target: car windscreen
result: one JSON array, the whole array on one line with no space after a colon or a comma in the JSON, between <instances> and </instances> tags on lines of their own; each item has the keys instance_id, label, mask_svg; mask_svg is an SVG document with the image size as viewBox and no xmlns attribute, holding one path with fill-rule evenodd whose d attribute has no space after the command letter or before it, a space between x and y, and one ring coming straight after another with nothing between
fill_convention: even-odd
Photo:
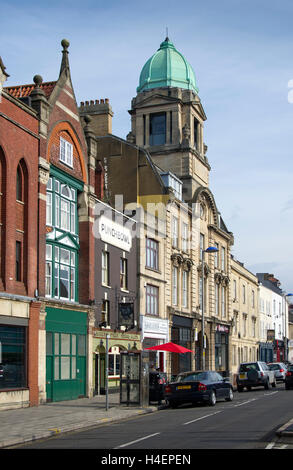
<instances>
[{"instance_id":1,"label":"car windscreen","mask_svg":"<svg viewBox=\"0 0 293 470\"><path fill-rule=\"evenodd\" d=\"M279 370L280 368L279 364L268 364L270 370Z\"/></svg>"},{"instance_id":2,"label":"car windscreen","mask_svg":"<svg viewBox=\"0 0 293 470\"><path fill-rule=\"evenodd\" d=\"M259 367L257 363L244 363L246 364L241 364L239 370L239 372L247 372L252 369L259 371Z\"/></svg>"},{"instance_id":3,"label":"car windscreen","mask_svg":"<svg viewBox=\"0 0 293 470\"><path fill-rule=\"evenodd\" d=\"M288 365L288 369L286 369L290 372L293 372L293 365Z\"/></svg>"},{"instance_id":4,"label":"car windscreen","mask_svg":"<svg viewBox=\"0 0 293 470\"><path fill-rule=\"evenodd\" d=\"M208 378L208 374L205 372L195 372L193 373L192 373L184 375L180 375L176 378L176 382L180 382L195 381L200 381L205 380Z\"/></svg>"}]
</instances>

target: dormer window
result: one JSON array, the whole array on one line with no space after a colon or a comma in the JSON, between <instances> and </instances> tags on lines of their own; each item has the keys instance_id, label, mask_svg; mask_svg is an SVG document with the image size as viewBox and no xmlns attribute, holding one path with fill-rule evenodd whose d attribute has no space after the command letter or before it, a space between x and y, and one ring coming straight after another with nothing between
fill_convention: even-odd
<instances>
[{"instance_id":1,"label":"dormer window","mask_svg":"<svg viewBox=\"0 0 293 470\"><path fill-rule=\"evenodd\" d=\"M60 161L71 167L73 167L73 145L62 137L60 137Z\"/></svg>"},{"instance_id":2,"label":"dormer window","mask_svg":"<svg viewBox=\"0 0 293 470\"><path fill-rule=\"evenodd\" d=\"M173 189L175 197L181 201L182 201L182 181L176 177L173 173L169 172L167 173L160 173L161 176L163 181L164 185Z\"/></svg>"}]
</instances>

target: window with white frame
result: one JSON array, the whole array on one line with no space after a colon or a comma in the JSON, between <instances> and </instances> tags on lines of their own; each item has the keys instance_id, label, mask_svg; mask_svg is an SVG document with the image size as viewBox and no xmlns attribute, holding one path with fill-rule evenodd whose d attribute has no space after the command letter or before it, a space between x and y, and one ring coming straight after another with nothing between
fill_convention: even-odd
<instances>
[{"instance_id":1,"label":"window with white frame","mask_svg":"<svg viewBox=\"0 0 293 470\"><path fill-rule=\"evenodd\" d=\"M188 224L183 222L182 225L182 249L184 252L188 252L189 248L188 239Z\"/></svg>"},{"instance_id":2,"label":"window with white frame","mask_svg":"<svg viewBox=\"0 0 293 470\"><path fill-rule=\"evenodd\" d=\"M226 315L226 290L224 286L222 286L221 291L221 313L223 319Z\"/></svg>"},{"instance_id":3,"label":"window with white frame","mask_svg":"<svg viewBox=\"0 0 293 470\"><path fill-rule=\"evenodd\" d=\"M110 325L110 304L109 300L105 299L102 300L101 318L102 322L105 323L107 324L105 325Z\"/></svg>"},{"instance_id":4,"label":"window with white frame","mask_svg":"<svg viewBox=\"0 0 293 470\"><path fill-rule=\"evenodd\" d=\"M123 290L127 290L128 288L128 260L125 258L120 258L120 288Z\"/></svg>"},{"instance_id":5,"label":"window with white frame","mask_svg":"<svg viewBox=\"0 0 293 470\"><path fill-rule=\"evenodd\" d=\"M237 283L235 279L233 282L233 300L236 301L237 299Z\"/></svg>"},{"instance_id":6,"label":"window with white frame","mask_svg":"<svg viewBox=\"0 0 293 470\"><path fill-rule=\"evenodd\" d=\"M59 299L71 301L76 301L76 291L77 285L76 280L77 266L76 257L77 255L75 250L67 249L60 246L47 244L46 247L46 260L45 283L45 292L47 297L53 297Z\"/></svg>"},{"instance_id":7,"label":"window with white frame","mask_svg":"<svg viewBox=\"0 0 293 470\"><path fill-rule=\"evenodd\" d=\"M73 145L62 137L60 137L60 161L71 167L73 167Z\"/></svg>"},{"instance_id":8,"label":"window with white frame","mask_svg":"<svg viewBox=\"0 0 293 470\"><path fill-rule=\"evenodd\" d=\"M219 293L220 287L218 283L215 283L215 315L218 316L219 314Z\"/></svg>"},{"instance_id":9,"label":"window with white frame","mask_svg":"<svg viewBox=\"0 0 293 470\"><path fill-rule=\"evenodd\" d=\"M204 234L200 233L200 260L202 260L202 258L204 247L205 242L204 241Z\"/></svg>"},{"instance_id":10,"label":"window with white frame","mask_svg":"<svg viewBox=\"0 0 293 470\"><path fill-rule=\"evenodd\" d=\"M106 251L102 251L102 284L108 286L109 286L110 281L109 262L109 253Z\"/></svg>"},{"instance_id":11,"label":"window with white frame","mask_svg":"<svg viewBox=\"0 0 293 470\"><path fill-rule=\"evenodd\" d=\"M173 305L177 305L178 303L178 268L175 266L173 266L172 271L172 301Z\"/></svg>"},{"instance_id":12,"label":"window with white frame","mask_svg":"<svg viewBox=\"0 0 293 470\"><path fill-rule=\"evenodd\" d=\"M214 256L214 264L217 269L219 266L219 254L218 256L219 248L219 244L217 243L215 243L215 248L217 248L217 251L215 251Z\"/></svg>"},{"instance_id":13,"label":"window with white frame","mask_svg":"<svg viewBox=\"0 0 293 470\"><path fill-rule=\"evenodd\" d=\"M159 312L159 288L155 286L148 284L147 283L146 290L146 314L155 315L157 316Z\"/></svg>"},{"instance_id":14,"label":"window with white frame","mask_svg":"<svg viewBox=\"0 0 293 470\"><path fill-rule=\"evenodd\" d=\"M172 219L172 246L176 248L178 248L178 218L177 218L173 216Z\"/></svg>"},{"instance_id":15,"label":"window with white frame","mask_svg":"<svg viewBox=\"0 0 293 470\"><path fill-rule=\"evenodd\" d=\"M109 352L109 376L116 376L116 377L120 376L120 354L119 347L115 346L111 348L111 349Z\"/></svg>"},{"instance_id":16,"label":"window with white frame","mask_svg":"<svg viewBox=\"0 0 293 470\"><path fill-rule=\"evenodd\" d=\"M224 247L222 247L221 260L221 268L224 272L226 269L226 251Z\"/></svg>"},{"instance_id":17,"label":"window with white frame","mask_svg":"<svg viewBox=\"0 0 293 470\"><path fill-rule=\"evenodd\" d=\"M187 308L188 306L188 272L183 270L182 275L182 307Z\"/></svg>"},{"instance_id":18,"label":"window with white frame","mask_svg":"<svg viewBox=\"0 0 293 470\"><path fill-rule=\"evenodd\" d=\"M245 313L244 312L242 317L243 321L243 336L246 336L247 332L247 314Z\"/></svg>"},{"instance_id":19,"label":"window with white frame","mask_svg":"<svg viewBox=\"0 0 293 470\"><path fill-rule=\"evenodd\" d=\"M73 234L77 234L77 193L76 189L66 184L64 184L55 177L50 177L47 186L46 209L46 224L60 229Z\"/></svg>"},{"instance_id":20,"label":"window with white frame","mask_svg":"<svg viewBox=\"0 0 293 470\"><path fill-rule=\"evenodd\" d=\"M147 238L146 241L146 267L153 269L158 270L159 266L158 265L158 259L159 243L153 239Z\"/></svg>"}]
</instances>

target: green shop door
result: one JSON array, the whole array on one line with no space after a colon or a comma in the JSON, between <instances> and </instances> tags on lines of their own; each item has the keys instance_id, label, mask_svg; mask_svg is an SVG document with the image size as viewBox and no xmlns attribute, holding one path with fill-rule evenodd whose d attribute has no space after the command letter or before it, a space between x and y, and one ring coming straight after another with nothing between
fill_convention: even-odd
<instances>
[{"instance_id":1,"label":"green shop door","mask_svg":"<svg viewBox=\"0 0 293 470\"><path fill-rule=\"evenodd\" d=\"M78 387L78 396L83 398L86 394L86 363L87 365L86 358L86 336L82 335L84 336L79 335L78 338L78 351L76 369L77 367L76 374L77 379L78 383L77 385Z\"/></svg>"},{"instance_id":2,"label":"green shop door","mask_svg":"<svg viewBox=\"0 0 293 470\"><path fill-rule=\"evenodd\" d=\"M53 360L52 356L47 355L46 358L46 393L47 401L51 402L52 400L52 387L53 367Z\"/></svg>"},{"instance_id":3,"label":"green shop door","mask_svg":"<svg viewBox=\"0 0 293 470\"><path fill-rule=\"evenodd\" d=\"M47 401L52 401L54 402L75 399L86 395L87 361L86 339L87 337L86 319L87 317L86 313L48 308L46 323L46 383Z\"/></svg>"}]
</instances>

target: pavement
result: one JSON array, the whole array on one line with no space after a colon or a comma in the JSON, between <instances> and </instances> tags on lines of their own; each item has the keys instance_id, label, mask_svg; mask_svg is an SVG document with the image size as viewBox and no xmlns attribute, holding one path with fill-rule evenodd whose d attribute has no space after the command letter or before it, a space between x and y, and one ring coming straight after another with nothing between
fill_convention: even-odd
<instances>
[{"instance_id":1,"label":"pavement","mask_svg":"<svg viewBox=\"0 0 293 470\"><path fill-rule=\"evenodd\" d=\"M120 404L120 396L118 392L117 394L109 394L109 403L108 410L106 410L106 395L98 395L91 398L82 398L74 400L42 404L35 407L20 408L0 411L0 448L9 448L40 439L51 437L57 434L71 431L80 430L122 420L157 411L165 406L157 403L152 404L146 407Z\"/></svg>"},{"instance_id":2,"label":"pavement","mask_svg":"<svg viewBox=\"0 0 293 470\"><path fill-rule=\"evenodd\" d=\"M6 410L0 411L0 448L4 449L34 441L40 439L51 437L57 434L94 427L108 423L120 421L148 413L154 412L166 407L164 403L161 405L154 403L146 407L120 404L120 396L118 392L117 394L109 394L109 403L108 410L106 410L106 399L105 395L98 395L91 398L82 398L74 400L43 404L36 407L31 407ZM293 443L293 418L276 431L276 435L279 440Z\"/></svg>"}]
</instances>

